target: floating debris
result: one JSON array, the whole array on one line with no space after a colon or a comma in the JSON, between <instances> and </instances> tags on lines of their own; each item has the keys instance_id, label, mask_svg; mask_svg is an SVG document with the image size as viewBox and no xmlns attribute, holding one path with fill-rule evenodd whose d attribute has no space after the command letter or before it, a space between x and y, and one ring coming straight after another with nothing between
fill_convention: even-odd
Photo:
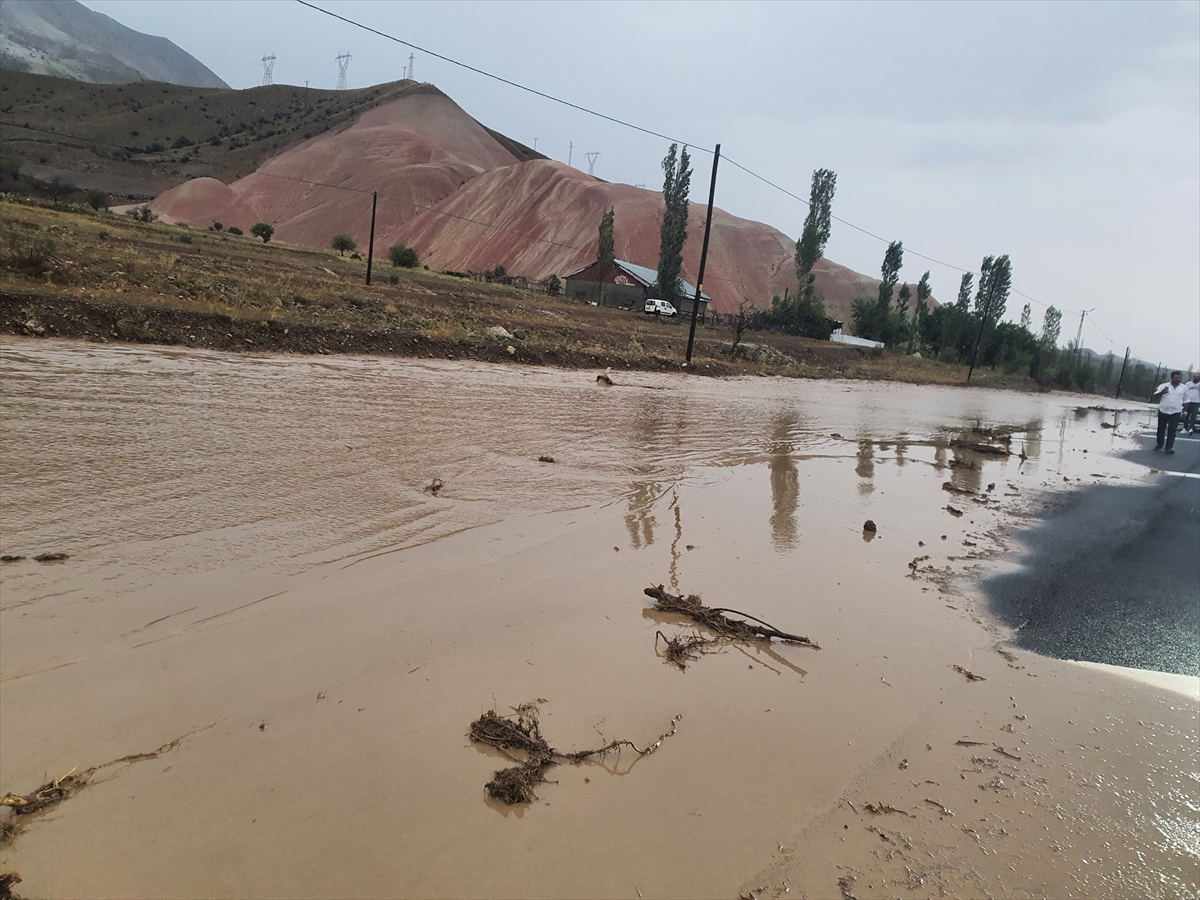
<instances>
[{"instance_id":1,"label":"floating debris","mask_svg":"<svg viewBox=\"0 0 1200 900\"><path fill-rule=\"evenodd\" d=\"M423 490L424 493L428 493L436 497L444 485L440 478L434 478L429 485L426 486Z\"/></svg>"},{"instance_id":2,"label":"floating debris","mask_svg":"<svg viewBox=\"0 0 1200 900\"><path fill-rule=\"evenodd\" d=\"M900 814L905 816L912 817L910 813L883 803L874 804L870 803L866 803L863 808L874 815L891 814Z\"/></svg>"},{"instance_id":3,"label":"floating debris","mask_svg":"<svg viewBox=\"0 0 1200 900\"><path fill-rule=\"evenodd\" d=\"M877 528L876 524L873 520L869 519L864 522L863 531L873 533L877 532Z\"/></svg>"},{"instance_id":4,"label":"floating debris","mask_svg":"<svg viewBox=\"0 0 1200 900\"><path fill-rule=\"evenodd\" d=\"M643 749L628 740L614 740L597 749L566 753L553 749L541 734L536 702L526 702L514 708L512 716L501 716L494 710L488 710L472 723L468 734L472 741L494 747L510 755L515 752L525 756L516 766L494 772L493 777L484 787L489 797L509 805L529 803L536 799L535 786L546 782L545 771L562 762L580 762L628 747L640 756L650 755L661 746L662 741L675 734L681 715L674 716L669 730Z\"/></svg>"},{"instance_id":5,"label":"floating debris","mask_svg":"<svg viewBox=\"0 0 1200 900\"><path fill-rule=\"evenodd\" d=\"M963 511L956 508L951 505L946 505L945 510L955 517L963 517Z\"/></svg>"},{"instance_id":6,"label":"floating debris","mask_svg":"<svg viewBox=\"0 0 1200 900\"><path fill-rule=\"evenodd\" d=\"M544 463L555 463L556 461L554 457L546 455L538 456L538 461Z\"/></svg>"},{"instance_id":7,"label":"floating debris","mask_svg":"<svg viewBox=\"0 0 1200 900\"><path fill-rule=\"evenodd\" d=\"M987 678L976 674L962 666L956 664L951 667L955 671L965 676L969 682L983 681Z\"/></svg>"},{"instance_id":8,"label":"floating debris","mask_svg":"<svg viewBox=\"0 0 1200 900\"><path fill-rule=\"evenodd\" d=\"M69 555L64 552L50 552L39 554L33 557L34 560L40 562L49 562L62 561L68 559Z\"/></svg>"},{"instance_id":9,"label":"floating debris","mask_svg":"<svg viewBox=\"0 0 1200 900\"><path fill-rule=\"evenodd\" d=\"M944 817L952 817L955 815L948 808L938 801L927 798L923 802L938 808L940 814Z\"/></svg>"},{"instance_id":10,"label":"floating debris","mask_svg":"<svg viewBox=\"0 0 1200 900\"><path fill-rule=\"evenodd\" d=\"M25 555L21 554L4 554L0 556L0 563L6 563L20 561L26 559Z\"/></svg>"},{"instance_id":11,"label":"floating debris","mask_svg":"<svg viewBox=\"0 0 1200 900\"><path fill-rule=\"evenodd\" d=\"M84 787L96 772L114 765L137 762L156 758L179 746L186 734L150 752L132 754L92 767L77 773L73 770L64 775L43 784L29 794L21 795L6 793L0 798L0 806L12 808L12 819L5 823L0 834L0 844L6 844L12 840L19 829L18 818L56 806Z\"/></svg>"},{"instance_id":12,"label":"floating debris","mask_svg":"<svg viewBox=\"0 0 1200 900\"><path fill-rule=\"evenodd\" d=\"M950 446L957 449L963 449L982 454L991 455L1006 456L1010 456L1010 450L1006 447L983 443L960 440L951 440Z\"/></svg>"},{"instance_id":13,"label":"floating debris","mask_svg":"<svg viewBox=\"0 0 1200 900\"><path fill-rule=\"evenodd\" d=\"M948 492L963 495L969 495L977 493L973 490L959 487L948 481L943 483L942 489Z\"/></svg>"},{"instance_id":14,"label":"floating debris","mask_svg":"<svg viewBox=\"0 0 1200 900\"><path fill-rule=\"evenodd\" d=\"M614 383L611 377L611 367L607 367L604 373L597 375L596 380L597 383L613 387Z\"/></svg>"},{"instance_id":15,"label":"floating debris","mask_svg":"<svg viewBox=\"0 0 1200 900\"><path fill-rule=\"evenodd\" d=\"M647 588L641 592L654 599L654 608L660 612L671 612L687 617L697 624L723 637L729 637L739 641L768 641L772 640L803 644L817 650L822 648L815 642L802 635L789 634L749 613L718 606L710 607L704 606L696 594L682 595L670 594L660 585L655 588ZM727 618L724 612L750 620L750 622L740 622L736 619Z\"/></svg>"}]
</instances>

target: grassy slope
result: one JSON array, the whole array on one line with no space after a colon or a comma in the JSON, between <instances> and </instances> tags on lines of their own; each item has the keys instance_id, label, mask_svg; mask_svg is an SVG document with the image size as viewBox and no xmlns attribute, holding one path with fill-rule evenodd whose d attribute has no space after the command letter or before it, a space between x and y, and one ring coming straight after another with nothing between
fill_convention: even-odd
<instances>
[{"instance_id":1,"label":"grassy slope","mask_svg":"<svg viewBox=\"0 0 1200 900\"><path fill-rule=\"evenodd\" d=\"M145 200L188 178L209 175L228 182L252 172L268 158L314 135L349 125L361 112L411 92L437 89L405 80L356 90L333 91L278 85L236 91L142 82L120 85L90 83L5 70L0 85L0 132L6 158L20 159L24 171L46 181L57 174L82 187L102 189L120 199ZM521 159L536 156L530 149L497 135ZM79 136L99 143L61 138L16 126L25 126ZM180 136L194 142L191 147L171 149ZM144 153L156 142L165 149Z\"/></svg>"},{"instance_id":2,"label":"grassy slope","mask_svg":"<svg viewBox=\"0 0 1200 900\"><path fill-rule=\"evenodd\" d=\"M592 306L506 286L485 284L420 270L398 270L377 258L372 286L364 285L365 263L323 250L261 242L254 238L136 222L128 217L75 209L59 211L9 201L0 203L0 332L194 346L228 350L367 353L551 364L578 367L678 370L685 357L687 324ZM730 357L731 331L706 325L698 329L694 360L704 374L758 373L790 376L872 378L934 383L962 383L962 367L776 334L747 334L757 347L747 356ZM23 271L14 263L10 247L45 237L55 243L48 269L40 274ZM1018 388L1029 386L1023 379L989 377L985 373L981 383ZM487 331L498 324L515 336L499 339Z\"/></svg>"}]
</instances>

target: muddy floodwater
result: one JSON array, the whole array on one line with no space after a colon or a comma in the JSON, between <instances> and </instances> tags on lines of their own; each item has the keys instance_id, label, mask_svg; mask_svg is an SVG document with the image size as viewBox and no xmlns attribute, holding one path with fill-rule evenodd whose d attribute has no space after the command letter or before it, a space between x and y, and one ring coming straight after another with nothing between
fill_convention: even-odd
<instances>
[{"instance_id":1,"label":"muddy floodwater","mask_svg":"<svg viewBox=\"0 0 1200 900\"><path fill-rule=\"evenodd\" d=\"M1090 410L1076 398L887 384L615 373L612 388L579 371L368 358L270 357L7 339L0 348L0 554L25 557L0 567L0 791L23 795L49 779L169 746L166 752L97 769L85 788L46 812L24 817L0 856L30 896L667 897L1196 896L1200 848L1196 679L1079 665L1016 649L976 592L976 578L1019 565L1015 531L1086 484L1143 485L1156 476L1124 458L1146 409ZM508 807L485 797L484 784L510 761L466 737L472 719L535 701L546 740L566 753L625 737L642 746L678 725L653 755L622 754L552 769L531 804ZM662 659L661 639L690 630L682 619L653 611L642 589L655 584L751 614L821 645L722 644L681 670Z\"/></svg>"}]
</instances>

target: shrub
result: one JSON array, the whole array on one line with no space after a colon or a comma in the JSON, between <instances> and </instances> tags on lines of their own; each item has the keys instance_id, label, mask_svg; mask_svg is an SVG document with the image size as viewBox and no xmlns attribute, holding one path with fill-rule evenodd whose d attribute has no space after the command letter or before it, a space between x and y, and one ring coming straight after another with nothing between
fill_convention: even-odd
<instances>
[{"instance_id":1,"label":"shrub","mask_svg":"<svg viewBox=\"0 0 1200 900\"><path fill-rule=\"evenodd\" d=\"M106 230L101 230L98 234L99 240L104 241L108 240L109 236L109 232Z\"/></svg>"},{"instance_id":2,"label":"shrub","mask_svg":"<svg viewBox=\"0 0 1200 900\"><path fill-rule=\"evenodd\" d=\"M216 232L220 232L223 230L223 226L221 222L213 222L211 229Z\"/></svg>"},{"instance_id":3,"label":"shrub","mask_svg":"<svg viewBox=\"0 0 1200 900\"><path fill-rule=\"evenodd\" d=\"M173 142L172 147L175 149L179 149L192 146L194 142L185 135L181 135Z\"/></svg>"},{"instance_id":4,"label":"shrub","mask_svg":"<svg viewBox=\"0 0 1200 900\"><path fill-rule=\"evenodd\" d=\"M127 215L133 217L136 221L149 223L154 221L159 217L150 209L148 205L133 208L127 211Z\"/></svg>"},{"instance_id":5,"label":"shrub","mask_svg":"<svg viewBox=\"0 0 1200 900\"><path fill-rule=\"evenodd\" d=\"M360 260L362 259L361 255L356 252L352 254L350 258L354 260Z\"/></svg>"},{"instance_id":6,"label":"shrub","mask_svg":"<svg viewBox=\"0 0 1200 900\"><path fill-rule=\"evenodd\" d=\"M26 236L11 231L7 240L7 262L14 268L36 277L42 275L49 267L49 262L54 252L54 243L49 239L34 235Z\"/></svg>"},{"instance_id":7,"label":"shrub","mask_svg":"<svg viewBox=\"0 0 1200 900\"><path fill-rule=\"evenodd\" d=\"M389 284L395 285L399 283L399 276L393 273L389 275L387 280Z\"/></svg>"},{"instance_id":8,"label":"shrub","mask_svg":"<svg viewBox=\"0 0 1200 900\"><path fill-rule=\"evenodd\" d=\"M558 296L562 290L562 284L557 274L551 274L547 280L546 285L547 293L552 296Z\"/></svg>"},{"instance_id":9,"label":"shrub","mask_svg":"<svg viewBox=\"0 0 1200 900\"><path fill-rule=\"evenodd\" d=\"M182 233L176 236L176 240L181 243L187 244L191 244L193 240L192 236L187 233Z\"/></svg>"},{"instance_id":10,"label":"shrub","mask_svg":"<svg viewBox=\"0 0 1200 900\"><path fill-rule=\"evenodd\" d=\"M257 222L251 228L251 234L262 239L263 243L268 243L273 235L274 230L273 226L268 223L262 222Z\"/></svg>"},{"instance_id":11,"label":"shrub","mask_svg":"<svg viewBox=\"0 0 1200 900\"><path fill-rule=\"evenodd\" d=\"M86 201L93 210L107 209L109 205L107 194L103 191L99 190L90 190L86 196Z\"/></svg>"},{"instance_id":12,"label":"shrub","mask_svg":"<svg viewBox=\"0 0 1200 900\"><path fill-rule=\"evenodd\" d=\"M226 229L228 234L235 235L243 235L243 231L239 227L235 226L230 226Z\"/></svg>"},{"instance_id":13,"label":"shrub","mask_svg":"<svg viewBox=\"0 0 1200 900\"><path fill-rule=\"evenodd\" d=\"M389 247L389 255L391 263L394 267L415 268L419 267L419 256L416 250L403 244L397 244Z\"/></svg>"},{"instance_id":14,"label":"shrub","mask_svg":"<svg viewBox=\"0 0 1200 900\"><path fill-rule=\"evenodd\" d=\"M331 242L331 247L339 252L339 255L344 256L346 251L354 251L357 246L356 242L349 234L343 233L338 233L333 235Z\"/></svg>"}]
</instances>

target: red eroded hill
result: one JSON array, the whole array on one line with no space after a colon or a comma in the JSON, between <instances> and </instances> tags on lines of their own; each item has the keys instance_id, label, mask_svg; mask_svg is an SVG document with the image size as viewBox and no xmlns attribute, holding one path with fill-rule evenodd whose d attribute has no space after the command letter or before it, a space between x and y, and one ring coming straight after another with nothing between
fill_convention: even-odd
<instances>
[{"instance_id":1,"label":"red eroded hill","mask_svg":"<svg viewBox=\"0 0 1200 900\"><path fill-rule=\"evenodd\" d=\"M546 159L528 159L532 153L483 127L435 87L415 84L403 97L367 111L344 130L319 135L272 158L252 174L228 185L211 178L197 179L167 191L149 204L162 219L206 228L215 221L247 229L255 220L273 223L277 240L327 248L334 233L347 232L364 248L370 228L371 191L379 192L375 250L400 242L416 247L430 268L459 271L489 269L500 263L512 273L538 279L578 268L596 255L598 221L609 207L615 208L616 257L654 269L657 263L663 197L657 192L598 180L564 164ZM793 239L772 227L715 209L705 287L715 311L730 312L745 298L760 307L795 284ZM878 281L823 259L816 267L817 283L830 315L848 322L852 298L874 295ZM701 248L705 209L693 203L689 217L689 238L684 249L684 278L695 282Z\"/></svg>"},{"instance_id":2,"label":"red eroded hill","mask_svg":"<svg viewBox=\"0 0 1200 900\"><path fill-rule=\"evenodd\" d=\"M654 269L657 265L663 202L661 193L602 181L552 160L533 160L482 174L435 206L385 235L386 243L398 240L418 248L432 267L453 270L482 270L501 263L508 271L539 278L577 268L596 257L598 224L607 208L614 208L615 257ZM771 296L795 288L794 240L771 226L738 217L714 207L705 285L715 311L728 312L746 298L758 306L769 306ZM852 299L876 294L878 281L823 259L816 267L817 288L825 297L829 315L848 321ZM692 203L689 212L689 237L684 249L684 278L694 283L702 247L705 207Z\"/></svg>"},{"instance_id":3,"label":"red eroded hill","mask_svg":"<svg viewBox=\"0 0 1200 900\"><path fill-rule=\"evenodd\" d=\"M444 94L427 85L416 85L403 97L365 112L345 130L319 135L270 159L255 172L227 186L212 178L200 178L167 191L149 204L165 220L204 228L216 221L246 229L256 220L274 224L277 240L327 247L334 232L347 232L364 245L369 234L372 190L393 199L380 202L379 224L392 228L447 196L482 172L515 164L520 160Z\"/></svg>"}]
</instances>

